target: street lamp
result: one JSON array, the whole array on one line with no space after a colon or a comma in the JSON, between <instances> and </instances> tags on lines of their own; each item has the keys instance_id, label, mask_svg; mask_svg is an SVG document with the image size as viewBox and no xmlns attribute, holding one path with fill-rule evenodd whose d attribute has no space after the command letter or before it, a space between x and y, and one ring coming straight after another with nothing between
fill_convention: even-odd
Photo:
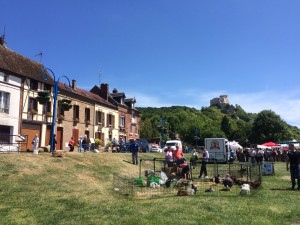
<instances>
[{"instance_id":1,"label":"street lamp","mask_svg":"<svg viewBox=\"0 0 300 225\"><path fill-rule=\"evenodd\" d=\"M44 81L48 80L47 72L43 74L44 71L50 71L52 76L53 76L54 83L53 94L53 107L52 124L51 130L50 145L50 151L51 153L54 152L55 148L54 137L54 131L56 119L56 104L58 92L58 86L60 78L65 77L68 81L69 85L69 89L71 87L70 83L69 78L65 76L60 76L56 81L55 76L52 70L48 68L43 68L41 72L40 71L40 75ZM66 85L65 87L67 88Z\"/></svg>"},{"instance_id":2,"label":"street lamp","mask_svg":"<svg viewBox=\"0 0 300 225\"><path fill-rule=\"evenodd\" d=\"M194 130L196 145L196 149L198 149L198 129L196 129Z\"/></svg>"},{"instance_id":3,"label":"street lamp","mask_svg":"<svg viewBox=\"0 0 300 225\"><path fill-rule=\"evenodd\" d=\"M164 127L166 118L164 117L162 117L162 129L161 133L162 137L161 148L165 147L163 146L164 140Z\"/></svg>"}]
</instances>

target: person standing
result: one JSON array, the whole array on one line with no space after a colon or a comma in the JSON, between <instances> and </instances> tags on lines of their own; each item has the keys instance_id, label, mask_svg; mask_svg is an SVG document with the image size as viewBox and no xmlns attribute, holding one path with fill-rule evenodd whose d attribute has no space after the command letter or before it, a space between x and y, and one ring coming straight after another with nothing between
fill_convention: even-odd
<instances>
[{"instance_id":1,"label":"person standing","mask_svg":"<svg viewBox=\"0 0 300 225\"><path fill-rule=\"evenodd\" d=\"M124 151L124 147L125 143L123 136L120 141L119 147L119 151Z\"/></svg>"},{"instance_id":2,"label":"person standing","mask_svg":"<svg viewBox=\"0 0 300 225\"><path fill-rule=\"evenodd\" d=\"M230 154L229 161L231 163L233 163L235 159L235 154L233 149L231 148L230 147L230 151L229 156Z\"/></svg>"},{"instance_id":3,"label":"person standing","mask_svg":"<svg viewBox=\"0 0 300 225\"><path fill-rule=\"evenodd\" d=\"M136 140L133 140L130 146L130 148L132 155L132 163L136 165L138 165L138 158L139 146L137 142L136 144Z\"/></svg>"},{"instance_id":4,"label":"person standing","mask_svg":"<svg viewBox=\"0 0 300 225\"><path fill-rule=\"evenodd\" d=\"M249 162L250 154L250 149L246 148L244 151L245 158L246 162Z\"/></svg>"},{"instance_id":5,"label":"person standing","mask_svg":"<svg viewBox=\"0 0 300 225\"><path fill-rule=\"evenodd\" d=\"M82 141L82 147L84 150L84 152L88 151L89 147L89 141L87 135L85 135Z\"/></svg>"},{"instance_id":6,"label":"person standing","mask_svg":"<svg viewBox=\"0 0 300 225\"><path fill-rule=\"evenodd\" d=\"M196 163L196 162L198 159L198 154L195 148L194 148L192 152L192 155L190 160L193 167L193 169L195 169Z\"/></svg>"},{"instance_id":7,"label":"person standing","mask_svg":"<svg viewBox=\"0 0 300 225\"><path fill-rule=\"evenodd\" d=\"M256 163L256 150L254 147L251 151L250 155L251 159L251 163L254 164Z\"/></svg>"},{"instance_id":8,"label":"person standing","mask_svg":"<svg viewBox=\"0 0 300 225\"><path fill-rule=\"evenodd\" d=\"M297 186L298 191L300 191L300 152L297 152L296 153L294 144L289 144L289 151L287 155L286 168L288 172L290 169L290 173L292 185L291 189L294 190L296 185L296 179L297 181L298 188Z\"/></svg>"},{"instance_id":9,"label":"person standing","mask_svg":"<svg viewBox=\"0 0 300 225\"><path fill-rule=\"evenodd\" d=\"M264 149L263 151L260 147L257 151L256 156L256 160L257 164L262 164L263 160L264 153Z\"/></svg>"},{"instance_id":10,"label":"person standing","mask_svg":"<svg viewBox=\"0 0 300 225\"><path fill-rule=\"evenodd\" d=\"M112 143L114 148L115 147L116 147L118 143L116 139L117 138L113 138Z\"/></svg>"},{"instance_id":11,"label":"person standing","mask_svg":"<svg viewBox=\"0 0 300 225\"><path fill-rule=\"evenodd\" d=\"M173 153L174 160L176 161L177 166L178 166L184 162L183 153L182 149L180 149L180 147L177 143L176 148L176 149Z\"/></svg>"},{"instance_id":12,"label":"person standing","mask_svg":"<svg viewBox=\"0 0 300 225\"><path fill-rule=\"evenodd\" d=\"M38 134L35 134L35 136L32 141L33 148L33 152L34 154L38 154L39 139Z\"/></svg>"},{"instance_id":13,"label":"person standing","mask_svg":"<svg viewBox=\"0 0 300 225\"><path fill-rule=\"evenodd\" d=\"M209 157L209 154L207 150L203 147L200 148L202 152L202 164L201 166L199 178L201 178L204 172L205 178L209 177L208 176L206 165L208 161Z\"/></svg>"},{"instance_id":14,"label":"person standing","mask_svg":"<svg viewBox=\"0 0 300 225\"><path fill-rule=\"evenodd\" d=\"M167 150L165 154L166 164L167 162L168 167L172 167L173 165L173 154L172 150L170 146L169 147L168 145Z\"/></svg>"},{"instance_id":15,"label":"person standing","mask_svg":"<svg viewBox=\"0 0 300 225\"><path fill-rule=\"evenodd\" d=\"M189 146L185 145L185 153L188 153L188 147Z\"/></svg>"},{"instance_id":16,"label":"person standing","mask_svg":"<svg viewBox=\"0 0 300 225\"><path fill-rule=\"evenodd\" d=\"M69 139L69 144L70 150L68 151L73 152L74 150L74 148L75 142L73 137L71 137L70 141Z\"/></svg>"}]
</instances>

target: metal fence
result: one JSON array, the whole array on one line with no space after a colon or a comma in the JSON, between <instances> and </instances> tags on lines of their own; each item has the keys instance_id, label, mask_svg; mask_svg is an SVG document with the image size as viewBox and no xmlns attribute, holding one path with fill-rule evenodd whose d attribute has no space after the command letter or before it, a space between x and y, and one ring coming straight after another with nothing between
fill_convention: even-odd
<instances>
[{"instance_id":1,"label":"metal fence","mask_svg":"<svg viewBox=\"0 0 300 225\"><path fill-rule=\"evenodd\" d=\"M23 148L27 149L28 143L28 136L26 135L14 135L0 134L0 153L11 153L20 152L23 145Z\"/></svg>"},{"instance_id":2,"label":"metal fence","mask_svg":"<svg viewBox=\"0 0 300 225\"><path fill-rule=\"evenodd\" d=\"M186 193L192 189L194 190L192 194L202 196L235 196L239 195L241 189L241 185L246 183L251 186L251 195L255 194L260 188L262 183L261 174L261 165L257 164L253 165L250 163L241 163L219 164L214 162L210 162L206 165L208 174L206 178L199 178L200 170L202 164L201 161L197 161L194 167L190 163L189 179L183 179L177 172L177 168L176 164L170 166L166 163L164 158L155 158L151 160L147 159L140 159L139 176L134 178L124 177L114 173L113 186L115 193L132 198L144 199L145 198L164 197L177 196L183 189ZM234 183L230 189L225 188L222 182L226 175L229 174ZM217 176L220 180L220 182L216 181ZM157 185L153 185L153 183L157 183Z\"/></svg>"}]
</instances>

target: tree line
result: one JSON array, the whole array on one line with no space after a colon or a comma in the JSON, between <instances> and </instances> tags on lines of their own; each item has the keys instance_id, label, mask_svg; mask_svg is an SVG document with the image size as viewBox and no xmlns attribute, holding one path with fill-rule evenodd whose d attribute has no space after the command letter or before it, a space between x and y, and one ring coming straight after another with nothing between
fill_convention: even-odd
<instances>
[{"instance_id":1,"label":"tree line","mask_svg":"<svg viewBox=\"0 0 300 225\"><path fill-rule=\"evenodd\" d=\"M204 138L224 137L231 141L235 140L243 146L250 146L256 144L260 144L271 141L277 143L285 141L300 140L300 129L295 126L291 126L281 119L281 117L271 110L264 110L258 113L248 113L243 110L241 106L228 104L226 108L222 109L218 106L202 107L201 110L184 106L177 106L156 108L152 107L138 107L141 119L140 126L140 136L151 142L163 138L164 142L171 139L179 138L185 143L189 145L204 145Z\"/></svg>"}]
</instances>

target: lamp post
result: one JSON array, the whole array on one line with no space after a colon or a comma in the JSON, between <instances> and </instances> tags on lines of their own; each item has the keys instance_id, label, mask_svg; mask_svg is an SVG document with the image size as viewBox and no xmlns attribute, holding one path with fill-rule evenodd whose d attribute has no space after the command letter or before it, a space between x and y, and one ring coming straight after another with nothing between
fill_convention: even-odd
<instances>
[{"instance_id":1,"label":"lamp post","mask_svg":"<svg viewBox=\"0 0 300 225\"><path fill-rule=\"evenodd\" d=\"M55 131L54 133L56 118L56 104L58 92L58 86L60 78L64 77L68 80L69 86L70 87L71 87L70 83L69 78L65 76L61 76L56 80L55 76L52 70L48 68L43 68L41 72L40 71L40 75L44 81L48 80L48 77L46 73L44 75L43 73L48 70L51 74L53 77L54 82L53 93L53 107L52 124L50 138L50 152L52 153L55 149L54 137Z\"/></svg>"},{"instance_id":2,"label":"lamp post","mask_svg":"<svg viewBox=\"0 0 300 225\"><path fill-rule=\"evenodd\" d=\"M164 140L164 131L165 119L167 118L163 117L162 118L162 129L161 133L162 137L161 148L165 147L163 146Z\"/></svg>"},{"instance_id":3,"label":"lamp post","mask_svg":"<svg viewBox=\"0 0 300 225\"><path fill-rule=\"evenodd\" d=\"M194 132L195 136L196 148L197 150L198 148L198 129L195 129Z\"/></svg>"}]
</instances>

